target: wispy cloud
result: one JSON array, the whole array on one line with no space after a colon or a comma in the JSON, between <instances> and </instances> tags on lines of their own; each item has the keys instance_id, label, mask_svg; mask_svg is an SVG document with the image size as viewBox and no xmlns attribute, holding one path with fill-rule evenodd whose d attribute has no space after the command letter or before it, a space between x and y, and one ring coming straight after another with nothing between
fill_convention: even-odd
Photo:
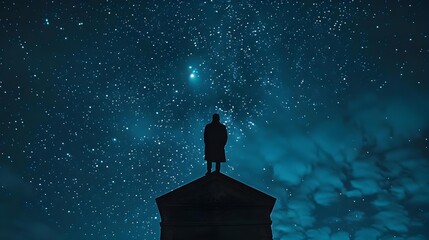
<instances>
[{"instance_id":1,"label":"wispy cloud","mask_svg":"<svg viewBox=\"0 0 429 240\"><path fill-rule=\"evenodd\" d=\"M36 191L32 185L23 181L20 175L5 167L0 166L0 214L3 218L0 218L0 239L23 240L58 240L63 239L59 233L52 227L48 224L39 220L36 213L40 213L40 209L25 208L24 203L33 199L37 199Z\"/></svg>"},{"instance_id":2,"label":"wispy cloud","mask_svg":"<svg viewBox=\"0 0 429 240\"><path fill-rule=\"evenodd\" d=\"M423 100L429 102L428 96L414 96L409 98L402 94L391 94L395 97L379 97L369 93L351 101L347 108L337 110L333 112L334 118L322 120L314 119L308 127L291 125L286 115L278 114L268 118L270 124L256 123L255 133L244 140L245 154L240 156L232 154L231 158L236 159L237 167L244 167L249 175L256 174L265 168L264 182L271 186L268 191L278 198L278 203L272 216L275 239L379 239L393 235L407 239L421 239L424 223L429 217L417 212L427 208L429 204L429 161L428 150L420 143L429 129L429 106Z\"/></svg>"}]
</instances>

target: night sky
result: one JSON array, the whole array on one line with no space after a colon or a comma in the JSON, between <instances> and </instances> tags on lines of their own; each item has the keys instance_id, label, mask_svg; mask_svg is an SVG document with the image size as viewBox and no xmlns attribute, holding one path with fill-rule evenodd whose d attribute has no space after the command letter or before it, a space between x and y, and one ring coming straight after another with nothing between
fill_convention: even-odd
<instances>
[{"instance_id":1,"label":"night sky","mask_svg":"<svg viewBox=\"0 0 429 240\"><path fill-rule=\"evenodd\" d=\"M429 239L429 46L428 1L217 1L23 1L3 0L0 5L0 239L11 240L132 239L159 240L160 220L155 198L204 175L205 171L203 129L216 111L228 129L227 162L222 165L222 172L277 198L276 206L272 214L274 239L361 240L384 239Z\"/></svg>"}]
</instances>

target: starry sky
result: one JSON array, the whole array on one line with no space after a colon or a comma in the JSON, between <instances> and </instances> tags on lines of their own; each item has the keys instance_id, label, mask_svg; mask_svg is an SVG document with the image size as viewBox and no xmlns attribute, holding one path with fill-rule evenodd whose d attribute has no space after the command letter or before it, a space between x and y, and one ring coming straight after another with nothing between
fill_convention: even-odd
<instances>
[{"instance_id":1,"label":"starry sky","mask_svg":"<svg viewBox=\"0 0 429 240\"><path fill-rule=\"evenodd\" d=\"M185 1L23 1L3 0L0 8L0 239L52 240L89 239L159 239L159 217L155 198L204 175L205 171L203 129L216 111L228 129L227 162L221 166L223 173L278 198L272 216L274 239L362 240L385 239L429 239L429 83L429 25L427 21L428 2L423 0L409 1L243 1L239 0Z\"/></svg>"}]
</instances>

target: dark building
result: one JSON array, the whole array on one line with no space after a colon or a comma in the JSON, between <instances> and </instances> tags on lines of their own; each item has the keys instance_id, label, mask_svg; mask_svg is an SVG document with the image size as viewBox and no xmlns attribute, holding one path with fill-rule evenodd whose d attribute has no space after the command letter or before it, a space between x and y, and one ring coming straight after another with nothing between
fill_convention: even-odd
<instances>
[{"instance_id":1,"label":"dark building","mask_svg":"<svg viewBox=\"0 0 429 240\"><path fill-rule=\"evenodd\" d=\"M276 199L270 196L221 173L212 173L196 180L157 198L156 201L161 217L161 240L219 239L226 240L234 239L249 240L265 240L272 239L271 221L270 215L276 200Z\"/></svg>"}]
</instances>

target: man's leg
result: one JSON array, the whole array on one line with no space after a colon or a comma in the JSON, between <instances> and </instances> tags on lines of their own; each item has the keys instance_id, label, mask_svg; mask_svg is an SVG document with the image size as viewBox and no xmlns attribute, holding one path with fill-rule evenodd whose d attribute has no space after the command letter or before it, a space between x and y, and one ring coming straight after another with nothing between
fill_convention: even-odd
<instances>
[{"instance_id":1,"label":"man's leg","mask_svg":"<svg viewBox=\"0 0 429 240\"><path fill-rule=\"evenodd\" d=\"M211 173L212 166L212 162L208 160L207 161L207 171L206 175L210 173Z\"/></svg>"},{"instance_id":2,"label":"man's leg","mask_svg":"<svg viewBox=\"0 0 429 240\"><path fill-rule=\"evenodd\" d=\"M216 170L215 170L218 174L220 171L220 167L221 163L220 162L216 162Z\"/></svg>"}]
</instances>

